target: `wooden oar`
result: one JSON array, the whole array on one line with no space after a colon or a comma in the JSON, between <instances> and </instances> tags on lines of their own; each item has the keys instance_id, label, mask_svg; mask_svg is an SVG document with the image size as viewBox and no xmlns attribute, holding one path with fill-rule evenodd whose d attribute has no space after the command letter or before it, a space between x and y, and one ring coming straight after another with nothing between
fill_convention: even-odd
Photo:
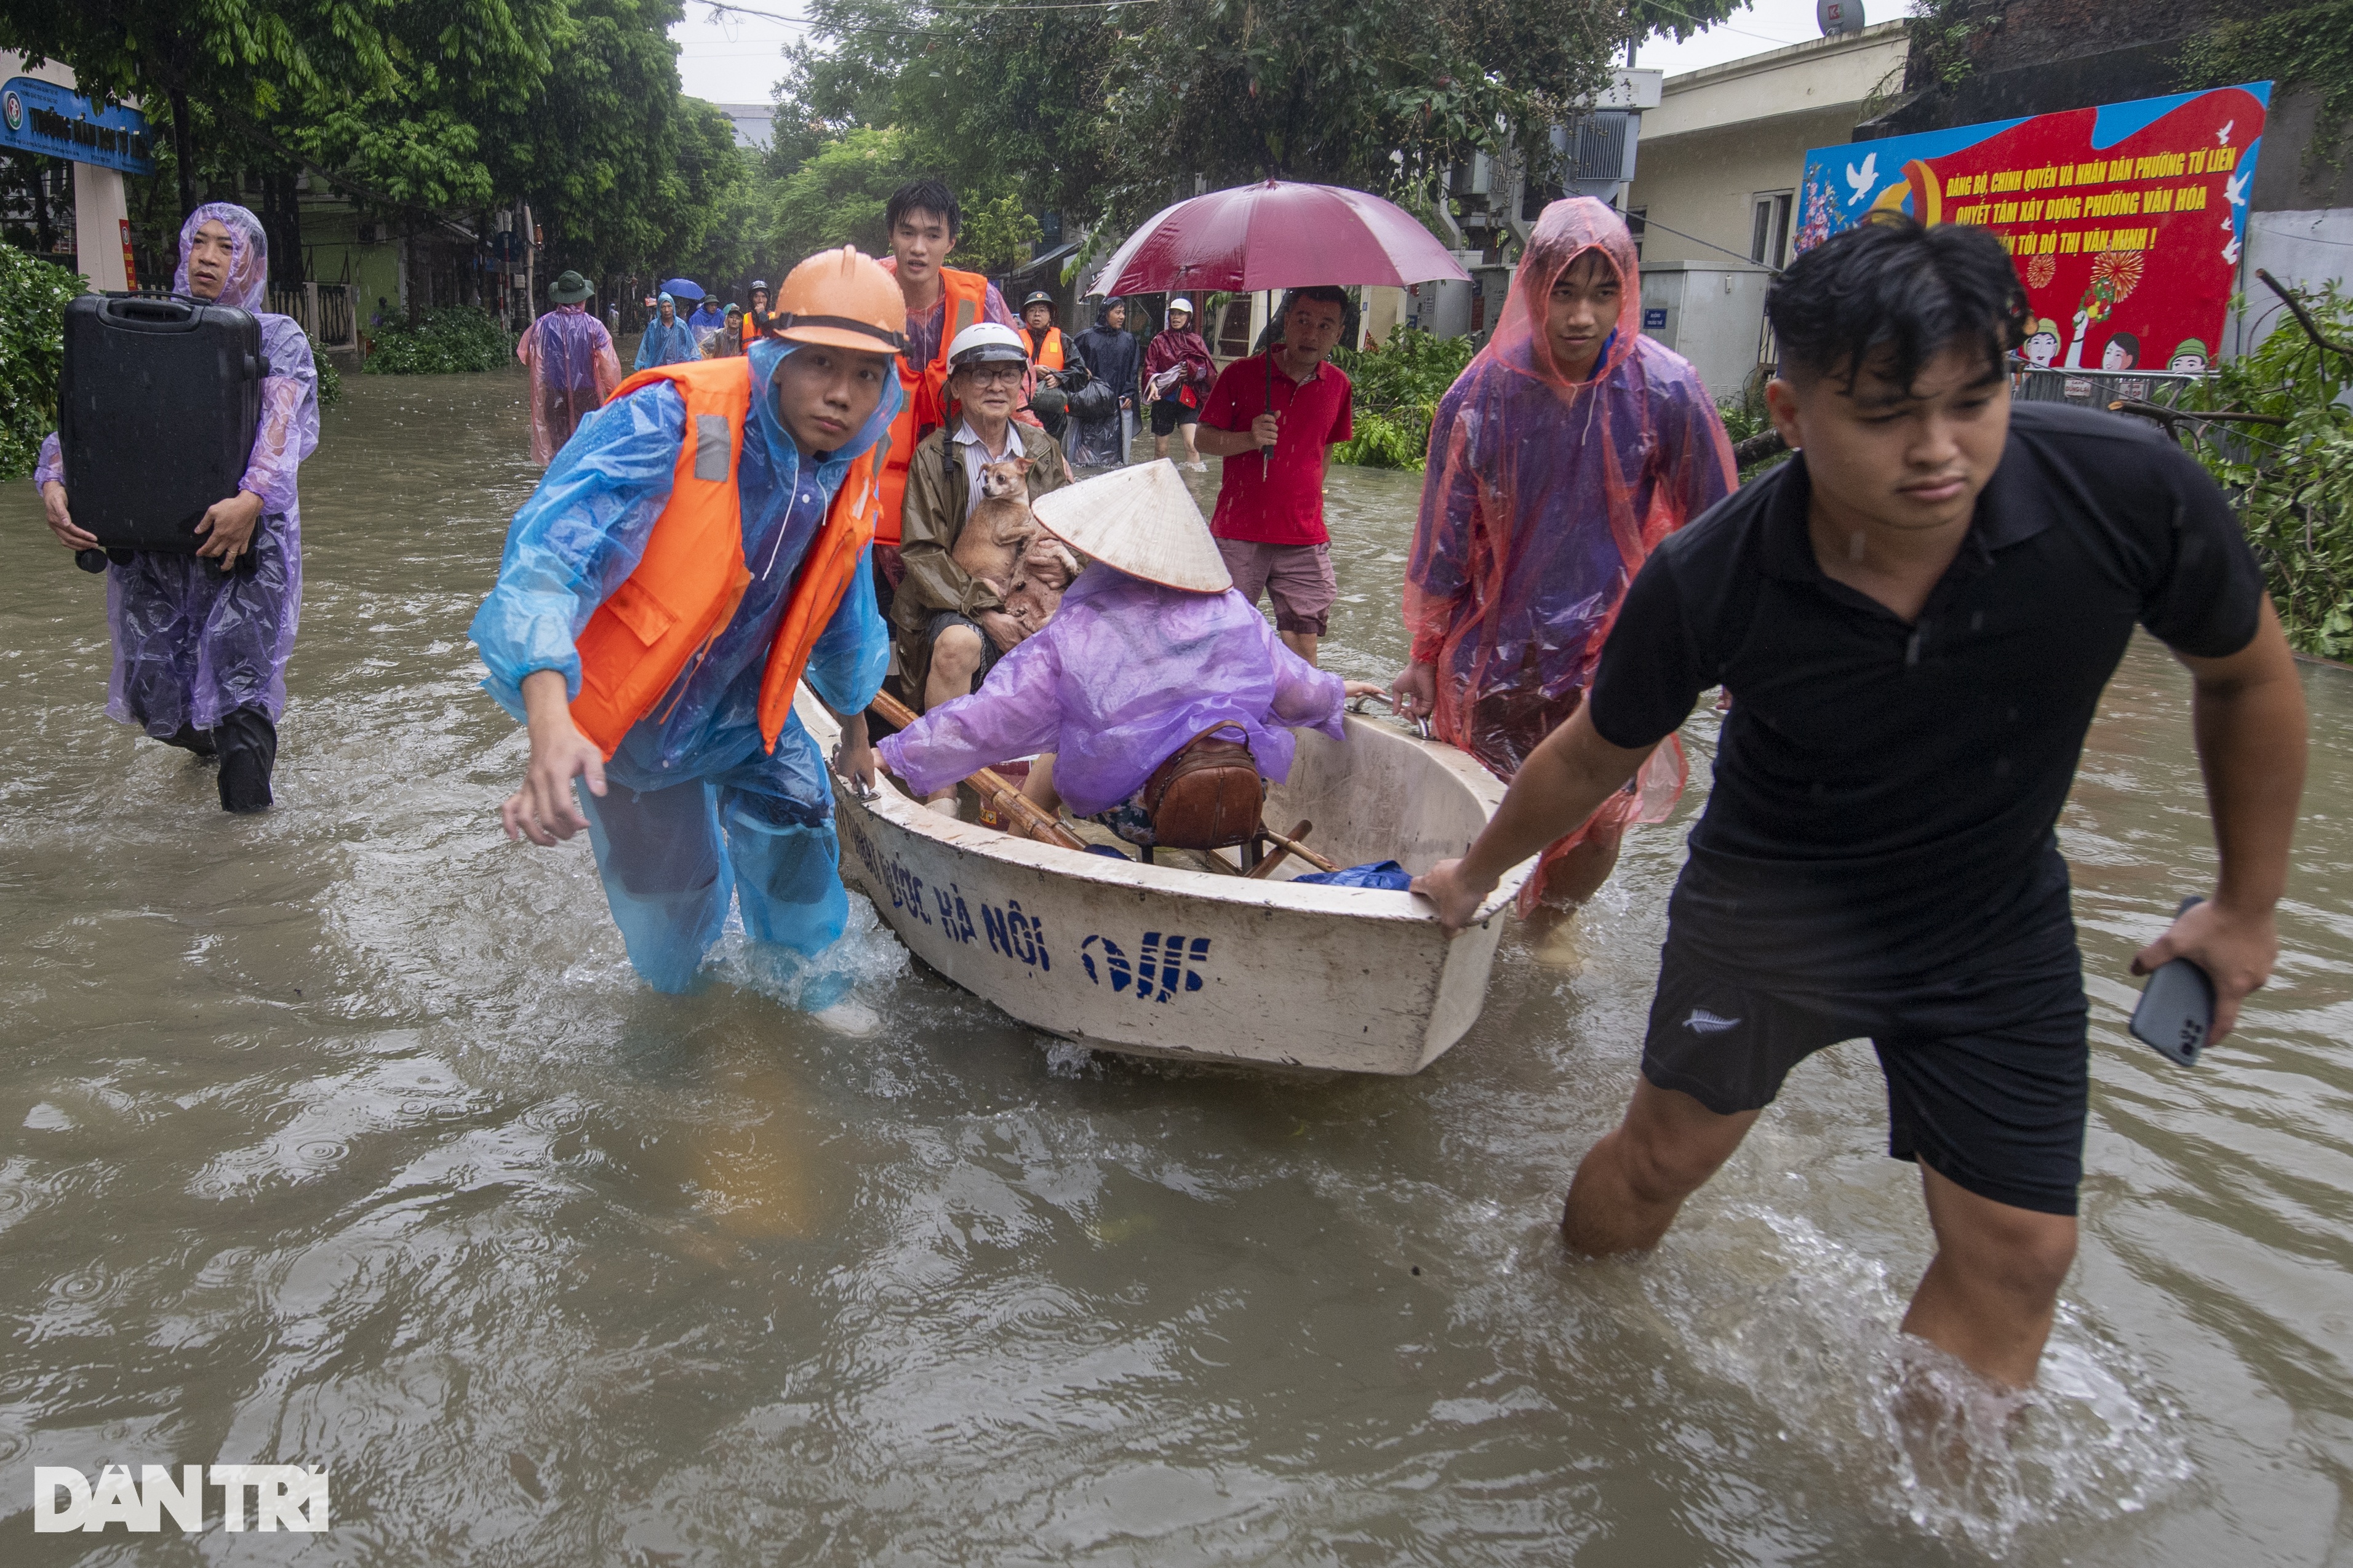
<instances>
[{"instance_id":1,"label":"wooden oar","mask_svg":"<svg viewBox=\"0 0 2353 1568\"><path fill-rule=\"evenodd\" d=\"M1267 878L1286 855L1295 855L1314 865L1319 871L1329 873L1341 869L1336 864L1299 841L1312 829L1312 822L1303 820L1287 836L1261 827L1261 834L1275 845L1276 848L1246 875L1254 879Z\"/></svg>"},{"instance_id":2,"label":"wooden oar","mask_svg":"<svg viewBox=\"0 0 2353 1568\"><path fill-rule=\"evenodd\" d=\"M979 769L966 780L984 798L1011 818L1021 821L1030 837L1083 852L1087 844L991 769ZM902 730L915 723L917 716L888 694L878 692L871 705L885 720Z\"/></svg>"},{"instance_id":3,"label":"wooden oar","mask_svg":"<svg viewBox=\"0 0 2353 1568\"><path fill-rule=\"evenodd\" d=\"M1260 860L1259 864L1245 873L1246 877L1252 879L1263 879L1268 878L1292 852L1286 844L1277 843L1273 848ZM1291 831L1290 839L1295 841L1302 838L1312 830L1313 822L1303 818Z\"/></svg>"}]
</instances>

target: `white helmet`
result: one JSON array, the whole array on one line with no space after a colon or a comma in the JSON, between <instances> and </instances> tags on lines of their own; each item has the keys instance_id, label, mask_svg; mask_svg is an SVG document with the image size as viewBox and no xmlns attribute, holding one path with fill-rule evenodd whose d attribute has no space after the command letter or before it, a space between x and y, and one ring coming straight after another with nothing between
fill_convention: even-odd
<instances>
[{"instance_id":1,"label":"white helmet","mask_svg":"<svg viewBox=\"0 0 2353 1568\"><path fill-rule=\"evenodd\" d=\"M1179 297L1171 300L1167 308L1169 312L1182 311L1189 315L1195 314L1193 303L1188 298Z\"/></svg>"},{"instance_id":2,"label":"white helmet","mask_svg":"<svg viewBox=\"0 0 2353 1568\"><path fill-rule=\"evenodd\" d=\"M987 362L1010 362L1027 363L1029 355L1019 333L1010 328L990 321L976 322L956 334L951 344L948 358L951 370Z\"/></svg>"}]
</instances>

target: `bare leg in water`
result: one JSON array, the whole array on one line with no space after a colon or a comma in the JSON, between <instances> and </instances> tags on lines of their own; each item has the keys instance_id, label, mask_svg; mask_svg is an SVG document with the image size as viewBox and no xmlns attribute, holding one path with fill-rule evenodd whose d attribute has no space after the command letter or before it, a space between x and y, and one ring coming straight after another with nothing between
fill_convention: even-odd
<instances>
[{"instance_id":1,"label":"bare leg in water","mask_svg":"<svg viewBox=\"0 0 2353 1568\"><path fill-rule=\"evenodd\" d=\"M1902 1326L1905 1331L1934 1343L1996 1384L2015 1389L2031 1386L2053 1318L2056 1297L2075 1253L2076 1222L2073 1217L2021 1209L1970 1193L1923 1163L1920 1176L1939 1248L1919 1283ZM1621 1125L1596 1143L1580 1163L1565 1203L1563 1238L1571 1250L1601 1258L1647 1249L1662 1239L1684 1203L1735 1152L1760 1111L1719 1115L1688 1095L1640 1079Z\"/></svg>"}]
</instances>

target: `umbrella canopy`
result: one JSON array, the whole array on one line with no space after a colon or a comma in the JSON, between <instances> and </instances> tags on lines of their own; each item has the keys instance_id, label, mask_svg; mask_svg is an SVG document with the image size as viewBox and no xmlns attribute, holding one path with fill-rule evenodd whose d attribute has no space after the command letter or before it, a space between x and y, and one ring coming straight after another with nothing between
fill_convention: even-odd
<instances>
[{"instance_id":1,"label":"umbrella canopy","mask_svg":"<svg viewBox=\"0 0 2353 1568\"><path fill-rule=\"evenodd\" d=\"M1468 280L1468 274L1445 247L1416 219L1388 200L1345 187L1269 181L1195 196L1166 208L1136 230L1106 264L1089 293L1117 295L1167 291L1249 291L1329 284L1399 285L1440 279Z\"/></svg>"},{"instance_id":2,"label":"umbrella canopy","mask_svg":"<svg viewBox=\"0 0 2353 1568\"><path fill-rule=\"evenodd\" d=\"M661 283L659 291L670 293L674 300L686 301L700 301L705 297L703 290L690 279L676 278Z\"/></svg>"}]
</instances>

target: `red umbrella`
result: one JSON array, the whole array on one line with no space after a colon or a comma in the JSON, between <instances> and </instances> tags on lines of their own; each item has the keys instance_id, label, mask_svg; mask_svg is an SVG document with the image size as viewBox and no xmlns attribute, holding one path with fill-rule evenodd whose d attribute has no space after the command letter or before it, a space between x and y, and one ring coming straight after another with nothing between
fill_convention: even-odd
<instances>
[{"instance_id":1,"label":"red umbrella","mask_svg":"<svg viewBox=\"0 0 2353 1568\"><path fill-rule=\"evenodd\" d=\"M1469 276L1449 250L1410 215L1384 198L1343 187L1271 180L1198 195L1166 207L1141 226L1109 259L1090 293L1113 295L1176 290L1254 291L1330 284L1398 286L1438 279L1467 280ZM1268 407L1271 407L1271 363L1269 360ZM1261 473L1269 456L1261 447Z\"/></svg>"},{"instance_id":2,"label":"red umbrella","mask_svg":"<svg viewBox=\"0 0 2353 1568\"><path fill-rule=\"evenodd\" d=\"M1388 200L1345 187L1271 181L1207 194L1174 204L1140 226L1109 260L1090 293L1115 295L1177 290L1247 291L1329 284L1400 285L1439 279L1468 280L1468 274L1445 247L1415 218Z\"/></svg>"}]
</instances>

